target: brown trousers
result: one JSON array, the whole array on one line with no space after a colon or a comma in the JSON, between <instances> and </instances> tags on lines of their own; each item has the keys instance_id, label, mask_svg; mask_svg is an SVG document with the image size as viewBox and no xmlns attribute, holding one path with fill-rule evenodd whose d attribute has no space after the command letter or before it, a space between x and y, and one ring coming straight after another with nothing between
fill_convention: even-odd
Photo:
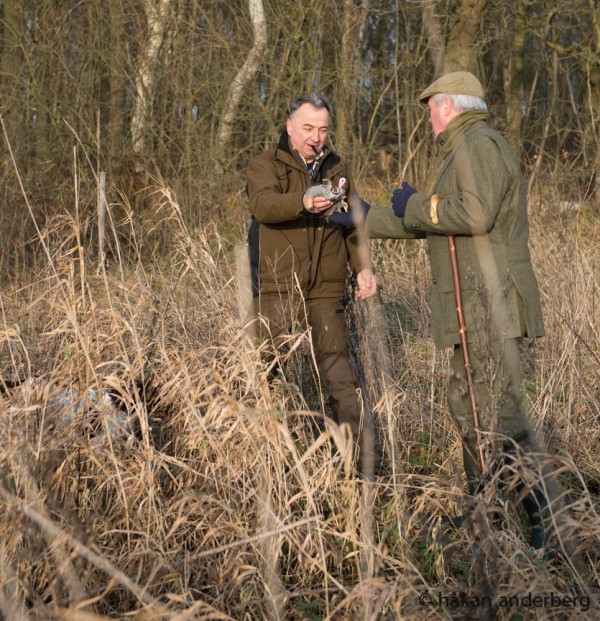
<instances>
[{"instance_id":1,"label":"brown trousers","mask_svg":"<svg viewBox=\"0 0 600 621\"><path fill-rule=\"evenodd\" d=\"M336 298L324 298L301 300L293 296L282 294L261 294L253 299L253 315L255 319L250 326L251 335L262 341L267 340L271 342L274 349L278 350L286 336L290 334L293 327L298 325L302 330L310 327L312 342L320 375L328 391L334 419L338 424L347 423L352 430L355 441L362 436L363 427L361 402L357 392L358 380L349 360L348 337L348 330L343 307L340 300Z\"/></svg>"}]
</instances>

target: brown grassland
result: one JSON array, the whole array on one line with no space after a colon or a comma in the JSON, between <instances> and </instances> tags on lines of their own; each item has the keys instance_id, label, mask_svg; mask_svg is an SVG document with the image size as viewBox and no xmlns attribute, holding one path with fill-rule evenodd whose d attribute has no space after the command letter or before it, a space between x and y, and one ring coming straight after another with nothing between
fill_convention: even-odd
<instances>
[{"instance_id":1,"label":"brown grassland","mask_svg":"<svg viewBox=\"0 0 600 621\"><path fill-rule=\"evenodd\" d=\"M475 517L459 530L444 529L440 518L460 513L464 494L459 440L451 423L445 399L446 352L436 352L430 339L426 248L419 242L372 242L381 290L378 301L350 305L355 356L386 455L380 475L369 481L356 477L348 466L345 430L323 423L326 406L305 333L294 334L276 380L269 382L258 350L249 343L242 326L246 301L242 238L248 218L244 198L234 192L222 201L221 216L192 231L184 224L174 193L157 181L147 219L140 223L125 202L110 206L107 265L99 266L92 242L93 213L82 214L76 199L60 214L37 220L39 228L16 257L5 262L0 298L0 353L2 388L0 411L0 616L4 621L124 619L178 621L202 619L546 619L593 620L600 615L600 218L585 205L563 213L552 194L531 203L531 247L542 294L547 336L526 349L523 392L535 428L549 450L530 467L533 477L546 462L557 471L560 499L552 515L559 532L558 558L547 562L528 547L526 521L513 494L497 494L493 479L476 502ZM389 189L369 187L364 195L375 202L389 199Z\"/></svg>"}]
</instances>

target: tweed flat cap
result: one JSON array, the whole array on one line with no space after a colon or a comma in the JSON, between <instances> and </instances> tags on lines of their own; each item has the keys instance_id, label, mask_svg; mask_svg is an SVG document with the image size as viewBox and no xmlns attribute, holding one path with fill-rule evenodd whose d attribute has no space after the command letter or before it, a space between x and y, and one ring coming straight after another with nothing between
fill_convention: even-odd
<instances>
[{"instance_id":1,"label":"tweed flat cap","mask_svg":"<svg viewBox=\"0 0 600 621\"><path fill-rule=\"evenodd\" d=\"M431 84L420 94L418 99L420 103L426 103L431 96L442 93L452 95L464 95L484 98L484 91L480 82L472 73L465 71L457 71L445 75L439 78Z\"/></svg>"}]
</instances>

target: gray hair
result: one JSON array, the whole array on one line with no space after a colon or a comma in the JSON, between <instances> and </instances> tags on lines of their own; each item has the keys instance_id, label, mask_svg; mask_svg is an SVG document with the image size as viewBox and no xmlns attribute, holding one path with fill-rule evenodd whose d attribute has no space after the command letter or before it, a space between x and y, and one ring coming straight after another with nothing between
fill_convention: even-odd
<instances>
[{"instance_id":1,"label":"gray hair","mask_svg":"<svg viewBox=\"0 0 600 621\"><path fill-rule=\"evenodd\" d=\"M292 118L296 111L303 105L308 103L317 110L325 108L331 117L332 111L329 101L323 96L312 93L313 94L299 96L291 101L289 107L289 117Z\"/></svg>"},{"instance_id":2,"label":"gray hair","mask_svg":"<svg viewBox=\"0 0 600 621\"><path fill-rule=\"evenodd\" d=\"M457 95L440 93L433 96L434 101L437 106L439 106L442 100L447 97L451 100L453 108L460 111L476 110L487 111L487 103L480 97L468 95Z\"/></svg>"}]
</instances>

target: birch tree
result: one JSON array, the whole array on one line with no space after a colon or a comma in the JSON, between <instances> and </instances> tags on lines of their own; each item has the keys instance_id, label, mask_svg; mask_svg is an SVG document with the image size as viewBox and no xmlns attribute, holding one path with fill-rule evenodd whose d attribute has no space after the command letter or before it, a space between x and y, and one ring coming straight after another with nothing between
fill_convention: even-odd
<instances>
[{"instance_id":1,"label":"birch tree","mask_svg":"<svg viewBox=\"0 0 600 621\"><path fill-rule=\"evenodd\" d=\"M236 116L244 90L254 78L260 68L267 45L267 25L265 17L263 0L248 0L248 7L253 31L254 43L244 62L231 82L225 104L225 108L221 116L217 140L218 151L223 159L225 149L231 138Z\"/></svg>"},{"instance_id":2,"label":"birch tree","mask_svg":"<svg viewBox=\"0 0 600 621\"><path fill-rule=\"evenodd\" d=\"M484 83L494 122L502 126L521 155L529 177L536 167L540 188L550 174L574 193L591 191L600 175L600 32L597 0L576 0L559 6L556 0L346 0L328 4L318 0L107 0L103 3L47 0L4 0L0 14L0 107L20 170L35 182L41 197L50 187L69 187L74 143L80 156L100 163L128 197L141 174L150 166L176 187L185 217L198 218L197 195L213 183L215 195L223 193L223 179L198 176L198 168L208 168L219 158L221 173L226 164L231 187L240 186L249 157L275 140L291 97L314 89L330 97L334 106L332 141L337 150L352 161L356 175L376 170L381 145L385 145L399 177L421 178L429 166L431 134L422 109L415 101L416 94L443 71L469 69ZM3 190L5 197L14 190L5 172Z\"/></svg>"},{"instance_id":3,"label":"birch tree","mask_svg":"<svg viewBox=\"0 0 600 621\"><path fill-rule=\"evenodd\" d=\"M141 160L150 152L148 141L150 132L150 120L153 100L158 78L157 72L161 48L168 32L169 20L172 10L173 0L145 0L144 6L147 23L147 36L140 52L138 68L135 78L135 88L131 119L131 133L132 149L137 168L139 169Z\"/></svg>"}]
</instances>

